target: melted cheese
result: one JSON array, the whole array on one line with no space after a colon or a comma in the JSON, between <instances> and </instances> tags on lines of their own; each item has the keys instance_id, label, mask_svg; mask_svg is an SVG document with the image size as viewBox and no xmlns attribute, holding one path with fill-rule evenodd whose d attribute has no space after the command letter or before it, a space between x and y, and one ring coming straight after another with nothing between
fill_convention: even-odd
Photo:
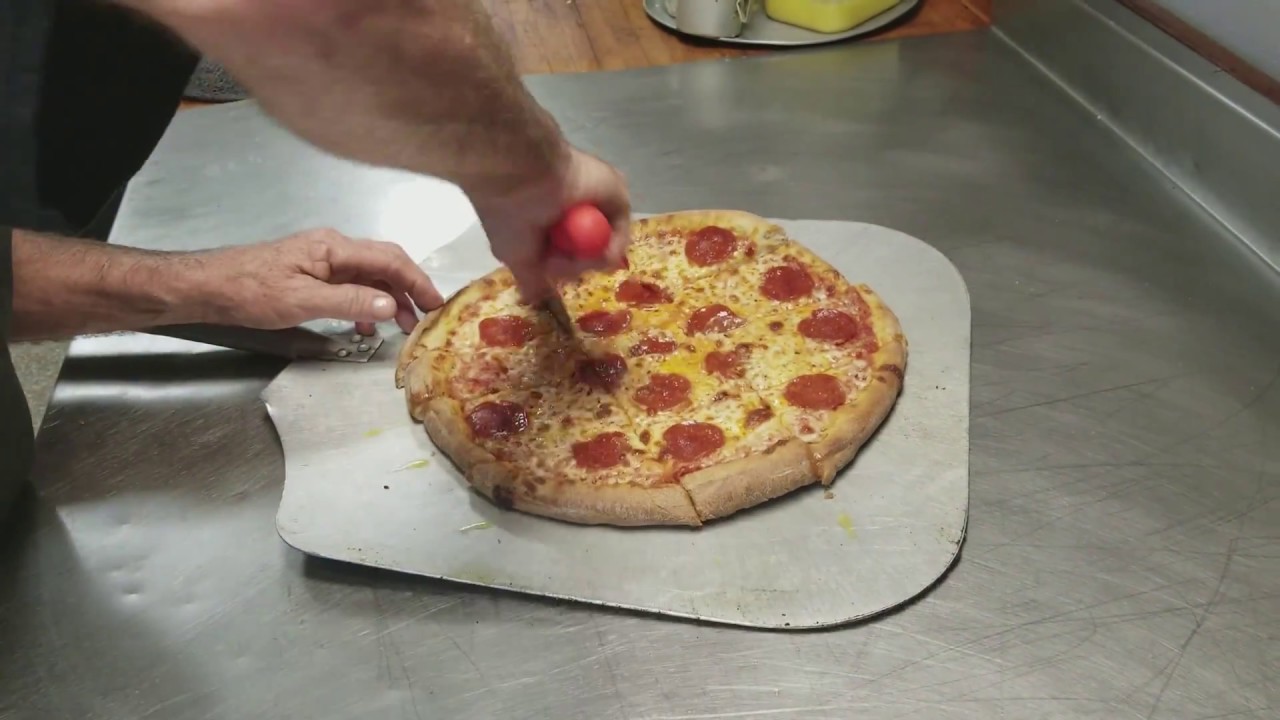
<instances>
[{"instance_id":1,"label":"melted cheese","mask_svg":"<svg viewBox=\"0 0 1280 720\"><path fill-rule=\"evenodd\" d=\"M866 361L852 361L826 372L837 378L846 394L846 401L842 406L832 410L814 410L794 406L785 399L785 383L763 393L766 400L774 407L783 426L797 437L810 444L818 443L829 435L834 419L849 407L851 402L871 381L871 374Z\"/></svg>"},{"instance_id":2,"label":"melted cheese","mask_svg":"<svg viewBox=\"0 0 1280 720\"><path fill-rule=\"evenodd\" d=\"M529 426L523 431L506 437L473 439L500 460L521 469L519 474L539 486L547 481L566 480L593 483L626 483L655 484L663 481L663 473L649 450L638 439L626 415L609 396L569 384L527 390L504 392L466 403L463 408L463 417L483 401L512 401L525 409ZM573 446L606 432L621 432L632 451L621 465L605 469L580 468L574 457Z\"/></svg>"}]
</instances>

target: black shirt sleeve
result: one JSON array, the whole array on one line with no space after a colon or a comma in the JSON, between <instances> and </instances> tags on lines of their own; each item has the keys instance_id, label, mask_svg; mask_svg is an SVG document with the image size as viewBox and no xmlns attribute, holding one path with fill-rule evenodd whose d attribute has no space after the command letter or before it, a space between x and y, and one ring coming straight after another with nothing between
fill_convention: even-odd
<instances>
[{"instance_id":1,"label":"black shirt sleeve","mask_svg":"<svg viewBox=\"0 0 1280 720\"><path fill-rule=\"evenodd\" d=\"M10 227L104 238L111 222L111 203L149 156L172 117L198 57L162 29L116 5L100 0L0 0L0 525L9 502L28 475L33 452L33 436L26 398L15 374L8 346L12 315L12 244Z\"/></svg>"},{"instance_id":2,"label":"black shirt sleeve","mask_svg":"<svg viewBox=\"0 0 1280 720\"><path fill-rule=\"evenodd\" d=\"M4 134L0 138L0 224L78 235L88 228L147 159L172 117L199 56L163 28L115 4L98 0L1 0L0 11L0 82L4 83L0 105Z\"/></svg>"},{"instance_id":3,"label":"black shirt sleeve","mask_svg":"<svg viewBox=\"0 0 1280 720\"><path fill-rule=\"evenodd\" d=\"M11 254L11 233L8 228L0 227L0 528L4 527L4 520L10 505L18 493L29 472L33 454L34 440L28 403L12 364L7 341L9 335L12 299Z\"/></svg>"}]
</instances>

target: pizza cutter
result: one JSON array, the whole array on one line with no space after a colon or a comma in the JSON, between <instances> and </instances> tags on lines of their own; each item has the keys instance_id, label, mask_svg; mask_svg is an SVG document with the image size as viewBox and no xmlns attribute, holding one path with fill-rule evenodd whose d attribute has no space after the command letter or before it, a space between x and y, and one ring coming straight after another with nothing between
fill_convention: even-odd
<instances>
[{"instance_id":1,"label":"pizza cutter","mask_svg":"<svg viewBox=\"0 0 1280 720\"><path fill-rule=\"evenodd\" d=\"M604 213L596 206L586 203L582 203L569 207L558 222L551 229L549 234L550 248L553 253L576 259L585 260L597 259L605 255L612 233L612 227Z\"/></svg>"},{"instance_id":2,"label":"pizza cutter","mask_svg":"<svg viewBox=\"0 0 1280 720\"><path fill-rule=\"evenodd\" d=\"M612 227L605 215L594 205L583 203L569 207L549 233L549 253L579 260L593 260L602 257L606 252L612 233ZM572 321L559 296L553 293L548 297L546 304L551 313L566 330L572 330Z\"/></svg>"}]
</instances>

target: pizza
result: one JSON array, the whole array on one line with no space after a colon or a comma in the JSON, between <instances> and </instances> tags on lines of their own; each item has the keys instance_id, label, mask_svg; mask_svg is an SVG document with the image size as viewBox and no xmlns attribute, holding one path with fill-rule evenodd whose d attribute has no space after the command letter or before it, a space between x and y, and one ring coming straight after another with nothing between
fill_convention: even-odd
<instances>
[{"instance_id":1,"label":"pizza","mask_svg":"<svg viewBox=\"0 0 1280 720\"><path fill-rule=\"evenodd\" d=\"M829 486L884 421L901 393L908 345L895 314L868 285L853 283L777 225L738 211L687 211L636 220L624 269L592 273L555 287L557 311L524 303L505 267L477 279L423 318L399 352L395 382L405 392L408 410L474 489L501 507L581 524L699 526L814 484Z\"/></svg>"}]
</instances>

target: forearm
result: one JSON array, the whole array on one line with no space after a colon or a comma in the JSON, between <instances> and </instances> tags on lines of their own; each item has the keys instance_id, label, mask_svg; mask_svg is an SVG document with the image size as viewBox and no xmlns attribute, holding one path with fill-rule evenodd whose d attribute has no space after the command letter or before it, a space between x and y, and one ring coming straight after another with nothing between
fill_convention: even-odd
<instances>
[{"instance_id":1,"label":"forearm","mask_svg":"<svg viewBox=\"0 0 1280 720\"><path fill-rule=\"evenodd\" d=\"M399 167L448 179L474 194L500 193L555 174L566 164L568 149L555 122L528 94L479 0L121 0L157 19L227 67L275 117L307 140L338 154L372 164Z\"/></svg>"},{"instance_id":2,"label":"forearm","mask_svg":"<svg viewBox=\"0 0 1280 720\"><path fill-rule=\"evenodd\" d=\"M12 243L14 296L12 338L19 340L59 338L80 334L137 329L160 325L201 321L201 304L193 299L202 258L199 254L161 253L15 230Z\"/></svg>"}]
</instances>

